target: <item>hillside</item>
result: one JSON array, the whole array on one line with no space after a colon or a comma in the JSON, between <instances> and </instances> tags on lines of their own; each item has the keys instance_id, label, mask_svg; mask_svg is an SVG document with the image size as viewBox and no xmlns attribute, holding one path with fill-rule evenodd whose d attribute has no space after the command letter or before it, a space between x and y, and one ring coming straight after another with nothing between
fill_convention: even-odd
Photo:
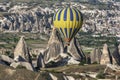
<instances>
[{"instance_id":1,"label":"hillside","mask_svg":"<svg viewBox=\"0 0 120 80\"><path fill-rule=\"evenodd\" d=\"M67 66L55 68L45 68L40 70L42 71L38 72L34 72L24 69L13 69L13 68L2 65L0 65L0 80L55 80L51 78L49 74L52 74L59 78L58 80L64 80L63 77L63 76L67 75L65 76L73 76L75 78L80 78L84 79L85 78L79 75L72 74L72 73L77 72L79 73L84 72L93 71L97 70L98 72L103 70L104 68L104 66L95 65L83 66L71 65L73 66ZM93 78L92 80L94 80ZM62 73L63 72L65 73Z\"/></svg>"}]
</instances>

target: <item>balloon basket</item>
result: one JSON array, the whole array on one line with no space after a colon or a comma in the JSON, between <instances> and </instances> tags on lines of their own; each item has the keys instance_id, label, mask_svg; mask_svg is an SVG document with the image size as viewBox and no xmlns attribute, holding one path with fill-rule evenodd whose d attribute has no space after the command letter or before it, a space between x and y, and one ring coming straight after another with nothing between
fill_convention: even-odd
<instances>
[{"instance_id":1,"label":"balloon basket","mask_svg":"<svg viewBox=\"0 0 120 80\"><path fill-rule=\"evenodd\" d=\"M70 42L65 42L65 46L70 46Z\"/></svg>"},{"instance_id":2,"label":"balloon basket","mask_svg":"<svg viewBox=\"0 0 120 80\"><path fill-rule=\"evenodd\" d=\"M69 46L70 44L71 39L69 38L65 38L65 46Z\"/></svg>"}]
</instances>

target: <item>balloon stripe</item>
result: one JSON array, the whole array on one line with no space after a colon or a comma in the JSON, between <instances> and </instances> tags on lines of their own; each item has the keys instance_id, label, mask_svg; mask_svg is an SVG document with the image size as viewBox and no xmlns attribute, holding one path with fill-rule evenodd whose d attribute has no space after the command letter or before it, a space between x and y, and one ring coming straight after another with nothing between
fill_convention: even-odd
<instances>
[{"instance_id":1,"label":"balloon stripe","mask_svg":"<svg viewBox=\"0 0 120 80\"><path fill-rule=\"evenodd\" d=\"M75 26L76 18L75 12L72 8L72 11L74 15L74 20L72 22L72 32L70 33L72 33L70 37L71 38L74 32L74 29L77 27Z\"/></svg>"},{"instance_id":2,"label":"balloon stripe","mask_svg":"<svg viewBox=\"0 0 120 80\"><path fill-rule=\"evenodd\" d=\"M71 8L70 9L70 20L73 21L73 12Z\"/></svg>"},{"instance_id":3,"label":"balloon stripe","mask_svg":"<svg viewBox=\"0 0 120 80\"><path fill-rule=\"evenodd\" d=\"M57 10L56 14L54 14L53 20L55 21L56 20L56 16L58 12L59 11L61 10Z\"/></svg>"},{"instance_id":4,"label":"balloon stripe","mask_svg":"<svg viewBox=\"0 0 120 80\"><path fill-rule=\"evenodd\" d=\"M77 11L73 8L76 14L76 20L79 21L79 16Z\"/></svg>"},{"instance_id":5,"label":"balloon stripe","mask_svg":"<svg viewBox=\"0 0 120 80\"><path fill-rule=\"evenodd\" d=\"M56 14L54 14L53 21L57 20L56 19Z\"/></svg>"},{"instance_id":6,"label":"balloon stripe","mask_svg":"<svg viewBox=\"0 0 120 80\"><path fill-rule=\"evenodd\" d=\"M64 27L62 27L62 31L63 31L65 37L67 37L65 32Z\"/></svg>"},{"instance_id":7,"label":"balloon stripe","mask_svg":"<svg viewBox=\"0 0 120 80\"><path fill-rule=\"evenodd\" d=\"M67 19L67 9L69 8L66 8L64 12L64 21L68 20Z\"/></svg>"},{"instance_id":8,"label":"balloon stripe","mask_svg":"<svg viewBox=\"0 0 120 80\"><path fill-rule=\"evenodd\" d=\"M78 17L79 19L77 27L77 30L78 32L81 27L80 25L81 23L81 16L78 10L76 9L77 14L78 12Z\"/></svg>"},{"instance_id":9,"label":"balloon stripe","mask_svg":"<svg viewBox=\"0 0 120 80\"><path fill-rule=\"evenodd\" d=\"M72 39L74 37L76 32L77 28L74 28L74 31L71 37Z\"/></svg>"},{"instance_id":10,"label":"balloon stripe","mask_svg":"<svg viewBox=\"0 0 120 80\"><path fill-rule=\"evenodd\" d=\"M60 31L63 35L65 38L62 28L59 29Z\"/></svg>"},{"instance_id":11,"label":"balloon stripe","mask_svg":"<svg viewBox=\"0 0 120 80\"><path fill-rule=\"evenodd\" d=\"M68 37L67 28L64 28L65 34L68 39Z\"/></svg>"},{"instance_id":12,"label":"balloon stripe","mask_svg":"<svg viewBox=\"0 0 120 80\"><path fill-rule=\"evenodd\" d=\"M61 13L63 9L62 8L58 14L58 21L60 21L60 19Z\"/></svg>"},{"instance_id":13,"label":"balloon stripe","mask_svg":"<svg viewBox=\"0 0 120 80\"><path fill-rule=\"evenodd\" d=\"M78 11L80 15L81 21L83 21L83 17L82 13L78 10L76 11Z\"/></svg>"},{"instance_id":14,"label":"balloon stripe","mask_svg":"<svg viewBox=\"0 0 120 80\"><path fill-rule=\"evenodd\" d=\"M69 38L71 38L72 30L72 28L70 28L69 32L70 30L69 34Z\"/></svg>"},{"instance_id":15,"label":"balloon stripe","mask_svg":"<svg viewBox=\"0 0 120 80\"><path fill-rule=\"evenodd\" d=\"M70 12L70 8L68 8L67 13L67 22L66 20L67 26L67 37L69 38L70 33L68 32L70 32L69 27L70 29L70 21L71 23L70 16L71 18Z\"/></svg>"}]
</instances>

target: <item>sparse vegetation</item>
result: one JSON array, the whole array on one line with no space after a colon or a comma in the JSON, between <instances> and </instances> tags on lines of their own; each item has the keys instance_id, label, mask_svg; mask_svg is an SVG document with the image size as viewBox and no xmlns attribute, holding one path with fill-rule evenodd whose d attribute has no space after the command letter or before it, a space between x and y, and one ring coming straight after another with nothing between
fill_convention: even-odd
<instances>
[{"instance_id":1,"label":"sparse vegetation","mask_svg":"<svg viewBox=\"0 0 120 80\"><path fill-rule=\"evenodd\" d=\"M17 69L25 69L27 68L21 65L19 65L18 64Z\"/></svg>"},{"instance_id":2,"label":"sparse vegetation","mask_svg":"<svg viewBox=\"0 0 120 80\"><path fill-rule=\"evenodd\" d=\"M97 62L93 62L92 64L99 64Z\"/></svg>"},{"instance_id":3,"label":"sparse vegetation","mask_svg":"<svg viewBox=\"0 0 120 80\"><path fill-rule=\"evenodd\" d=\"M86 33L87 32L79 32L79 34L80 35L76 36L79 41L80 44L85 46L88 47L98 47L98 45L101 49L104 43L107 43L110 47L114 46L112 45L115 44L117 40L116 37L115 38L114 35L109 35L112 36L113 36L113 37L100 36L98 33L99 37L95 37L91 36L94 35L90 32Z\"/></svg>"},{"instance_id":4,"label":"sparse vegetation","mask_svg":"<svg viewBox=\"0 0 120 80\"><path fill-rule=\"evenodd\" d=\"M4 55L8 56L12 58L14 57L13 53L10 52L12 51L6 51Z\"/></svg>"},{"instance_id":5,"label":"sparse vegetation","mask_svg":"<svg viewBox=\"0 0 120 80\"><path fill-rule=\"evenodd\" d=\"M78 64L84 66L85 63L86 65L86 61L84 60L82 61Z\"/></svg>"},{"instance_id":6,"label":"sparse vegetation","mask_svg":"<svg viewBox=\"0 0 120 80\"><path fill-rule=\"evenodd\" d=\"M103 71L100 71L96 77L99 79L105 79L105 73L104 75Z\"/></svg>"},{"instance_id":7,"label":"sparse vegetation","mask_svg":"<svg viewBox=\"0 0 120 80\"><path fill-rule=\"evenodd\" d=\"M25 37L25 39L27 43L29 46L29 47L34 48L35 46L31 44L42 44L40 43L45 44L47 43L47 40L44 40L40 38L40 34L36 34L28 33L30 34L24 33L15 33L17 34L9 33L10 34L6 33L1 33L0 35L0 39L1 45L0 43L0 48L10 49L15 48L15 47L17 43L20 38L21 35L24 35Z\"/></svg>"}]
</instances>

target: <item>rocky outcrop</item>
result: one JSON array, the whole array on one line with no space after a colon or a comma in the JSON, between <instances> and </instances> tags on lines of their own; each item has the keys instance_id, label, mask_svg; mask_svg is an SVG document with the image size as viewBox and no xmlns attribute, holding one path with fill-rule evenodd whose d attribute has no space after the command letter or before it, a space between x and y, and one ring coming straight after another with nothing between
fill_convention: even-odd
<instances>
[{"instance_id":1,"label":"rocky outcrop","mask_svg":"<svg viewBox=\"0 0 120 80\"><path fill-rule=\"evenodd\" d=\"M52 34L48 42L48 46L47 47L43 53L44 59L44 61L47 67L51 66L52 63L54 66L60 66L68 64L78 64L81 62L79 61L85 60L85 56L81 48L75 38L74 38L70 44L70 45L66 51L65 50L65 46L64 48L63 42L61 38L59 33L58 33L56 29L53 29ZM42 60L41 56L39 62L40 60L40 63L38 65L40 64L41 66L41 58Z\"/></svg>"},{"instance_id":2,"label":"rocky outcrop","mask_svg":"<svg viewBox=\"0 0 120 80\"><path fill-rule=\"evenodd\" d=\"M108 44L104 44L103 48L103 52L102 52L100 64L104 65L112 63L112 57L109 49L107 45Z\"/></svg>"},{"instance_id":3,"label":"rocky outcrop","mask_svg":"<svg viewBox=\"0 0 120 80\"><path fill-rule=\"evenodd\" d=\"M96 49L93 49L90 55L91 63L96 63L94 62L99 63L100 63L102 53L100 49L98 48L94 48Z\"/></svg>"},{"instance_id":4,"label":"rocky outcrop","mask_svg":"<svg viewBox=\"0 0 120 80\"><path fill-rule=\"evenodd\" d=\"M15 61L11 58L5 55L1 55L0 58L3 62L10 64Z\"/></svg>"},{"instance_id":5,"label":"rocky outcrop","mask_svg":"<svg viewBox=\"0 0 120 80\"><path fill-rule=\"evenodd\" d=\"M1 31L10 32L19 32L17 31L22 32L29 32L38 33L38 32L42 33L49 34L50 29L49 31L50 27L51 29L51 24L53 20L51 18L54 11L50 9L46 11L44 11L45 9L39 6L37 6L33 8L29 9L25 7L22 6L16 9L16 7L14 7L18 5L16 5L14 6L12 7L14 8L9 9L8 12L10 12L10 15L4 16L3 14L3 19L1 20L1 24L2 24L0 28ZM44 23L44 25L41 25L41 23ZM40 20L41 18L42 22ZM15 14L12 14L13 13Z\"/></svg>"},{"instance_id":6,"label":"rocky outcrop","mask_svg":"<svg viewBox=\"0 0 120 80\"><path fill-rule=\"evenodd\" d=\"M31 56L30 56L28 47L25 41L23 36L22 36L19 41L14 51L14 59L17 59L15 58L20 56L24 59L30 63L32 63Z\"/></svg>"},{"instance_id":7,"label":"rocky outcrop","mask_svg":"<svg viewBox=\"0 0 120 80\"><path fill-rule=\"evenodd\" d=\"M56 29L53 29L50 39L49 39L47 47L45 51L43 52L45 63L48 63L49 62L60 55L60 53L63 53L63 43L61 37L60 38L59 34Z\"/></svg>"},{"instance_id":8,"label":"rocky outcrop","mask_svg":"<svg viewBox=\"0 0 120 80\"><path fill-rule=\"evenodd\" d=\"M119 53L120 55L120 43L118 46Z\"/></svg>"},{"instance_id":9,"label":"rocky outcrop","mask_svg":"<svg viewBox=\"0 0 120 80\"><path fill-rule=\"evenodd\" d=\"M67 63L68 65L75 64L80 64L80 61L78 61L74 59L72 57L68 59Z\"/></svg>"},{"instance_id":10,"label":"rocky outcrop","mask_svg":"<svg viewBox=\"0 0 120 80\"><path fill-rule=\"evenodd\" d=\"M119 46L116 46L114 52L113 50L113 54L112 54L115 61L114 60L114 64L118 63L116 64L120 65L120 55L119 50Z\"/></svg>"},{"instance_id":11,"label":"rocky outcrop","mask_svg":"<svg viewBox=\"0 0 120 80\"><path fill-rule=\"evenodd\" d=\"M82 47L78 47L79 45L79 44L76 40L76 38L73 38L69 46L68 47L68 51L72 57L76 60L77 60L81 61L85 59L85 56L81 48ZM80 48L80 49L79 50L79 48Z\"/></svg>"},{"instance_id":12,"label":"rocky outcrop","mask_svg":"<svg viewBox=\"0 0 120 80\"><path fill-rule=\"evenodd\" d=\"M75 80L75 78L71 76L64 76L64 80Z\"/></svg>"},{"instance_id":13,"label":"rocky outcrop","mask_svg":"<svg viewBox=\"0 0 120 80\"><path fill-rule=\"evenodd\" d=\"M28 70L35 71L35 70L31 64L27 62L13 62L13 64L12 62L10 66L16 68L26 68Z\"/></svg>"},{"instance_id":14,"label":"rocky outcrop","mask_svg":"<svg viewBox=\"0 0 120 80\"><path fill-rule=\"evenodd\" d=\"M90 54L91 62L92 63L96 62L96 48L94 48Z\"/></svg>"},{"instance_id":15,"label":"rocky outcrop","mask_svg":"<svg viewBox=\"0 0 120 80\"><path fill-rule=\"evenodd\" d=\"M1 60L0 60L0 64L5 65L7 64L3 61Z\"/></svg>"},{"instance_id":16,"label":"rocky outcrop","mask_svg":"<svg viewBox=\"0 0 120 80\"><path fill-rule=\"evenodd\" d=\"M26 60L20 56L18 56L14 58L15 61L20 62L26 62Z\"/></svg>"},{"instance_id":17,"label":"rocky outcrop","mask_svg":"<svg viewBox=\"0 0 120 80\"><path fill-rule=\"evenodd\" d=\"M52 79L53 80L58 80L58 78L52 74L50 72L49 74Z\"/></svg>"},{"instance_id":18,"label":"rocky outcrop","mask_svg":"<svg viewBox=\"0 0 120 80\"><path fill-rule=\"evenodd\" d=\"M41 52L38 56L37 61L37 67L40 68L44 68L45 66L44 59L44 57Z\"/></svg>"}]
</instances>

